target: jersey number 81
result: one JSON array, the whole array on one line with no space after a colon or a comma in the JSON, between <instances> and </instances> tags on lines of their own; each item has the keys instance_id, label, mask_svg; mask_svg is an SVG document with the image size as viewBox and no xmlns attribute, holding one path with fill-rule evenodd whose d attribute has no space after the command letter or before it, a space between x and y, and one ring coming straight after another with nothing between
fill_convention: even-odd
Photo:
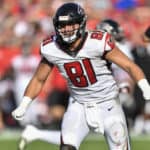
<instances>
[{"instance_id":1,"label":"jersey number 81","mask_svg":"<svg viewBox=\"0 0 150 150\"><path fill-rule=\"evenodd\" d=\"M90 85L88 84L93 84L97 82L96 76L91 63L89 59L87 57L85 60L84 58L81 62L77 61L73 62L64 64L64 69L65 67L66 72L74 86L79 87L86 87Z\"/></svg>"}]
</instances>

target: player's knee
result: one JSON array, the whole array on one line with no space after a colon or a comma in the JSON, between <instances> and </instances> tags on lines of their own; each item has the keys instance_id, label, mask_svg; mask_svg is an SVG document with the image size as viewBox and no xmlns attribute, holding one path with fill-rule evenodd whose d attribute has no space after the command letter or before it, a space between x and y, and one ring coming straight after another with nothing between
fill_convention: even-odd
<instances>
[{"instance_id":1,"label":"player's knee","mask_svg":"<svg viewBox=\"0 0 150 150\"><path fill-rule=\"evenodd\" d=\"M76 148L74 146L66 144L62 144L60 147L60 150L76 150Z\"/></svg>"},{"instance_id":2,"label":"player's knee","mask_svg":"<svg viewBox=\"0 0 150 150\"><path fill-rule=\"evenodd\" d=\"M126 128L124 124L120 122L121 123L116 123L112 124L110 131L110 137L113 143L118 144L119 144L119 145L124 143L127 139L127 132Z\"/></svg>"}]
</instances>

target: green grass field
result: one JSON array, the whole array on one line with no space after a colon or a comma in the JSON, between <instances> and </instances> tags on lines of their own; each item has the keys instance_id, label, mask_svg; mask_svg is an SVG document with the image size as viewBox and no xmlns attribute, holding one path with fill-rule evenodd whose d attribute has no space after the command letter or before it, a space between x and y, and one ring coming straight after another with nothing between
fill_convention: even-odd
<instances>
[{"instance_id":1,"label":"green grass field","mask_svg":"<svg viewBox=\"0 0 150 150\"><path fill-rule=\"evenodd\" d=\"M80 150L108 150L108 148L102 136L90 134L81 145ZM2 133L2 136L0 136L0 150L17 150L17 146L19 138L19 134L16 136L5 134L5 137ZM143 136L134 137L130 137L132 138L131 143L132 150L150 150L150 136L142 135ZM26 147L26 150L59 150L59 147L57 145L49 144L45 142L39 141L35 141L31 143Z\"/></svg>"},{"instance_id":2,"label":"green grass field","mask_svg":"<svg viewBox=\"0 0 150 150\"><path fill-rule=\"evenodd\" d=\"M107 146L104 141L93 140L89 140L84 142L83 143L80 148L80 150L108 150ZM26 148L26 150L58 150L59 148L58 146L54 145L39 141L37 141L30 143ZM0 150L17 150L17 141L15 140L1 140L0 143ZM132 144L132 150L149 150L150 148L150 141L133 141Z\"/></svg>"}]
</instances>

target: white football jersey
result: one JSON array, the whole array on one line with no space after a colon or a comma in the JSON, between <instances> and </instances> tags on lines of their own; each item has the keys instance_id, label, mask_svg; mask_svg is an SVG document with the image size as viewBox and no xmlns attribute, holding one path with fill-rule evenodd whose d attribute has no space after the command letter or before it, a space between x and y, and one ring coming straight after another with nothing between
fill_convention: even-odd
<instances>
[{"instance_id":1,"label":"white football jersey","mask_svg":"<svg viewBox=\"0 0 150 150\"><path fill-rule=\"evenodd\" d=\"M118 89L116 85L116 83L108 66L108 62L103 57L106 52L111 51L114 47L114 43L111 37L108 33L100 31L88 31L86 39L80 50L73 56L69 54L60 48L55 41L56 37L54 36L50 39L45 40L41 45L41 55L45 58L51 63L57 66L59 69L62 75L66 78L68 82L68 86L70 90L71 96L80 103L87 102L95 101L99 102L108 100L112 99L116 97L118 93Z\"/></svg>"}]
</instances>

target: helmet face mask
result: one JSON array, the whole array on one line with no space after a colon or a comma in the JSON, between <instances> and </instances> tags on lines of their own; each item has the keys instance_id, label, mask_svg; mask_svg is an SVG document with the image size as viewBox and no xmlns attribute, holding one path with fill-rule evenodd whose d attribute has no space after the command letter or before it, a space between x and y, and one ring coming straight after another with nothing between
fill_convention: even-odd
<instances>
[{"instance_id":1,"label":"helmet face mask","mask_svg":"<svg viewBox=\"0 0 150 150\"><path fill-rule=\"evenodd\" d=\"M75 41L77 33L79 28L79 24L69 24L65 25L65 24L60 27L58 27L58 30L59 34L63 40L64 41L69 43L73 43L71 42ZM68 30L66 29L67 27L65 26L69 26L69 28L72 28Z\"/></svg>"},{"instance_id":2,"label":"helmet face mask","mask_svg":"<svg viewBox=\"0 0 150 150\"><path fill-rule=\"evenodd\" d=\"M58 8L58 9L53 19L53 23L55 28L56 34L61 41L67 43L71 43L75 41L79 38L84 35L85 31L86 21L86 16L83 9L77 4L75 3L67 3ZM72 30L70 29L69 31L65 30L67 31L62 30L67 27L65 26L71 26L69 27L73 29Z\"/></svg>"}]
</instances>

